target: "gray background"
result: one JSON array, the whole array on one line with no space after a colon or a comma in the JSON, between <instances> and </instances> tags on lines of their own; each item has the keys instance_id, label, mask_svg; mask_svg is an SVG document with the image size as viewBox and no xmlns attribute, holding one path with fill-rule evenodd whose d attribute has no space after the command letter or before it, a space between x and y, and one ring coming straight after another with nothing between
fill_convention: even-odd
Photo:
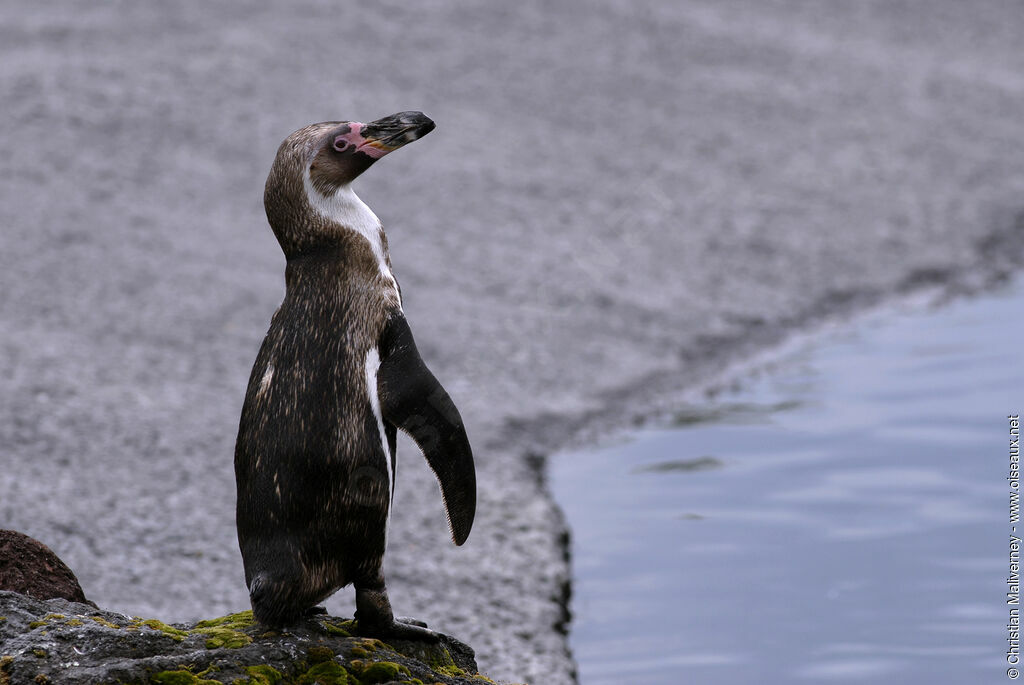
<instances>
[{"instance_id":1,"label":"gray background","mask_svg":"<svg viewBox=\"0 0 1024 685\"><path fill-rule=\"evenodd\" d=\"M19 529L48 544L76 571L88 596L105 607L174 621L218 614L247 607L234 531L233 440L250 366L283 290L283 259L262 213L262 186L278 143L291 131L312 121L375 118L404 109L423 109L439 126L430 136L384 160L357 182L357 189L386 225L407 314L425 358L463 411L478 459L480 501L477 525L464 549L450 546L436 484L409 442L402 443L388 570L395 608L469 641L493 677L567 683L572 666L557 626L567 569L559 541L560 519L526 453L545 453L647 416L728 363L836 313L848 313L897 293L936 283L974 289L1012 270L1022 255L1024 188L1024 6L1020 2L721 0L702 2L336 3L46 3L6 0L0 25L0 527ZM349 595L330 600L331 612L351 614Z\"/></svg>"}]
</instances>

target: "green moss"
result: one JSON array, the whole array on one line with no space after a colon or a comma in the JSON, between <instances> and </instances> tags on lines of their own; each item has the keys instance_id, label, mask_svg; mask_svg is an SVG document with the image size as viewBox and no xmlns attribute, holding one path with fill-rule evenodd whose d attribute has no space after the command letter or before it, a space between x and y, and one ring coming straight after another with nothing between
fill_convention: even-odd
<instances>
[{"instance_id":1,"label":"green moss","mask_svg":"<svg viewBox=\"0 0 1024 685\"><path fill-rule=\"evenodd\" d=\"M394 651L392 647L378 639L374 638L365 638L360 642L361 646L371 652L374 652L381 649L388 649Z\"/></svg>"},{"instance_id":2,"label":"green moss","mask_svg":"<svg viewBox=\"0 0 1024 685\"><path fill-rule=\"evenodd\" d=\"M89 618L98 624L105 627L113 629L120 629L120 626L117 625L98 616L90 616Z\"/></svg>"},{"instance_id":3,"label":"green moss","mask_svg":"<svg viewBox=\"0 0 1024 685\"><path fill-rule=\"evenodd\" d=\"M336 624L326 620L322 620L320 624L328 634L345 637L350 637L353 635L355 627L355 622L351 620L346 621Z\"/></svg>"},{"instance_id":4,"label":"green moss","mask_svg":"<svg viewBox=\"0 0 1024 685\"><path fill-rule=\"evenodd\" d=\"M301 675L295 681L296 685L346 685L350 682L347 671L334 661L317 664Z\"/></svg>"},{"instance_id":5,"label":"green moss","mask_svg":"<svg viewBox=\"0 0 1024 685\"><path fill-rule=\"evenodd\" d=\"M32 629L38 628L46 625L53 620L61 620L65 618L65 616L61 614L55 614L51 613L46 615L43 619L29 623L29 628ZM46 631L41 634L45 635Z\"/></svg>"},{"instance_id":6,"label":"green moss","mask_svg":"<svg viewBox=\"0 0 1024 685\"><path fill-rule=\"evenodd\" d=\"M242 647L252 642L252 637L242 631L255 625L251 609L216 618L201 621L188 633L208 636L204 645L209 649L223 648L234 649Z\"/></svg>"},{"instance_id":7,"label":"green moss","mask_svg":"<svg viewBox=\"0 0 1024 685\"><path fill-rule=\"evenodd\" d=\"M369 656L369 652L362 647L357 646L352 648L349 652L349 656L354 657L359 659L363 659Z\"/></svg>"},{"instance_id":8,"label":"green moss","mask_svg":"<svg viewBox=\"0 0 1024 685\"><path fill-rule=\"evenodd\" d=\"M51 682L49 677L44 674L39 674L34 678L34 682L40 685L45 685Z\"/></svg>"},{"instance_id":9,"label":"green moss","mask_svg":"<svg viewBox=\"0 0 1024 685\"><path fill-rule=\"evenodd\" d=\"M140 620L137 625L145 627L162 632L177 641L181 641L188 636L187 632L173 627L156 619Z\"/></svg>"},{"instance_id":10,"label":"green moss","mask_svg":"<svg viewBox=\"0 0 1024 685\"><path fill-rule=\"evenodd\" d=\"M365 666L359 675L362 683L385 683L390 681L397 680L400 673L407 676L411 675L409 669L403 665L397 663L385 661L375 662Z\"/></svg>"},{"instance_id":11,"label":"green moss","mask_svg":"<svg viewBox=\"0 0 1024 685\"><path fill-rule=\"evenodd\" d=\"M440 667L433 670L445 675L454 676L465 676L467 675L465 671L459 667L454 665L449 667Z\"/></svg>"},{"instance_id":12,"label":"green moss","mask_svg":"<svg viewBox=\"0 0 1024 685\"><path fill-rule=\"evenodd\" d=\"M245 670L249 676L248 680L242 681L248 685L278 685L283 679L283 675L275 669L267 665L246 666Z\"/></svg>"},{"instance_id":13,"label":"green moss","mask_svg":"<svg viewBox=\"0 0 1024 685\"><path fill-rule=\"evenodd\" d=\"M77 627L84 625L82 621L76 618L67 621L65 625Z\"/></svg>"},{"instance_id":14,"label":"green moss","mask_svg":"<svg viewBox=\"0 0 1024 685\"><path fill-rule=\"evenodd\" d=\"M154 674L150 678L150 682L159 685L222 685L219 681L213 680L201 679L189 671L184 669L172 671L165 671Z\"/></svg>"},{"instance_id":15,"label":"green moss","mask_svg":"<svg viewBox=\"0 0 1024 685\"><path fill-rule=\"evenodd\" d=\"M62 614L57 614L51 613L46 615L40 620L31 622L28 626L32 629L46 625L50 622L56 620L62 620L66 617Z\"/></svg>"},{"instance_id":16,"label":"green moss","mask_svg":"<svg viewBox=\"0 0 1024 685\"><path fill-rule=\"evenodd\" d=\"M33 655L39 658L45 658L48 656L48 652L45 649L37 648L32 650Z\"/></svg>"},{"instance_id":17,"label":"green moss","mask_svg":"<svg viewBox=\"0 0 1024 685\"><path fill-rule=\"evenodd\" d=\"M437 648L427 653L427 661L432 670L445 675L454 676L466 676L465 671L458 667L455 663L450 653L446 648L438 646Z\"/></svg>"},{"instance_id":18,"label":"green moss","mask_svg":"<svg viewBox=\"0 0 1024 685\"><path fill-rule=\"evenodd\" d=\"M201 634L208 636L205 643L207 649L225 648L230 649L235 649L240 648L251 643L253 639L248 635L238 631L227 628L205 628L191 632Z\"/></svg>"},{"instance_id":19,"label":"green moss","mask_svg":"<svg viewBox=\"0 0 1024 685\"><path fill-rule=\"evenodd\" d=\"M310 663L315 664L333 660L335 655L333 650L328 647L322 646L313 646L308 651L307 655Z\"/></svg>"},{"instance_id":20,"label":"green moss","mask_svg":"<svg viewBox=\"0 0 1024 685\"><path fill-rule=\"evenodd\" d=\"M251 610L239 612L212 619L204 620L197 623L195 627L197 629L220 627L239 631L254 625L254 618Z\"/></svg>"}]
</instances>

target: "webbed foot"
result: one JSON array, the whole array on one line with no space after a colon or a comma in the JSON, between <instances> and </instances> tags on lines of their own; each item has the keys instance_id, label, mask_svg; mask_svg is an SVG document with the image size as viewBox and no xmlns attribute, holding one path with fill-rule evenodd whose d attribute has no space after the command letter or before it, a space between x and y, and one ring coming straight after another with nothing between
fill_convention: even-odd
<instances>
[{"instance_id":1,"label":"webbed foot","mask_svg":"<svg viewBox=\"0 0 1024 685\"><path fill-rule=\"evenodd\" d=\"M365 624L357 619L357 633L362 636L373 637L384 640L404 640L419 641L435 643L439 641L440 637L437 633L422 626L396 621L392 621L391 625Z\"/></svg>"}]
</instances>

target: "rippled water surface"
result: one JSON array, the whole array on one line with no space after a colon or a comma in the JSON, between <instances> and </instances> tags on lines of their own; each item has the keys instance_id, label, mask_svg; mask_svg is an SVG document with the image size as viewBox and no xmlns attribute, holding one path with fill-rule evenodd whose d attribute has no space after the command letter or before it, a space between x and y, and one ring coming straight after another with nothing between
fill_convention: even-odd
<instances>
[{"instance_id":1,"label":"rippled water surface","mask_svg":"<svg viewBox=\"0 0 1024 685\"><path fill-rule=\"evenodd\" d=\"M682 409L672 429L640 432L625 442L602 449L558 455L551 460L551 485L573 528L574 584L572 641L583 685L610 683L1006 683L1006 582L1009 560L1008 484L1009 434L1007 415L1024 409L1024 369L1019 358L1024 331L1024 287L1019 283L998 293L926 311L879 312L788 356L773 369L704 405Z\"/></svg>"}]
</instances>

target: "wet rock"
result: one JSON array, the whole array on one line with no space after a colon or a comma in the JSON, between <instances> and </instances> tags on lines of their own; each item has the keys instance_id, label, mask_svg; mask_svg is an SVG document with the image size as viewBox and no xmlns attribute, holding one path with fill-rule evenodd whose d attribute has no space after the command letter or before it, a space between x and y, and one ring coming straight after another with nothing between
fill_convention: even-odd
<instances>
[{"instance_id":1,"label":"wet rock","mask_svg":"<svg viewBox=\"0 0 1024 685\"><path fill-rule=\"evenodd\" d=\"M92 604L86 598L77 578L68 566L47 546L31 537L12 530L0 530L0 589L16 592L38 599L61 598L77 602Z\"/></svg>"},{"instance_id":2,"label":"wet rock","mask_svg":"<svg viewBox=\"0 0 1024 685\"><path fill-rule=\"evenodd\" d=\"M250 610L189 624L173 624L101 610L87 604L60 599L40 600L13 592L0 591L0 683L7 685L61 683L72 685L103 682L191 685L221 683L262 685L283 684L443 683L452 685L493 682L478 673L472 648L444 634L438 644L403 641L386 642L356 635L354 621L320 614L286 630L270 631L254 621Z\"/></svg>"}]
</instances>

